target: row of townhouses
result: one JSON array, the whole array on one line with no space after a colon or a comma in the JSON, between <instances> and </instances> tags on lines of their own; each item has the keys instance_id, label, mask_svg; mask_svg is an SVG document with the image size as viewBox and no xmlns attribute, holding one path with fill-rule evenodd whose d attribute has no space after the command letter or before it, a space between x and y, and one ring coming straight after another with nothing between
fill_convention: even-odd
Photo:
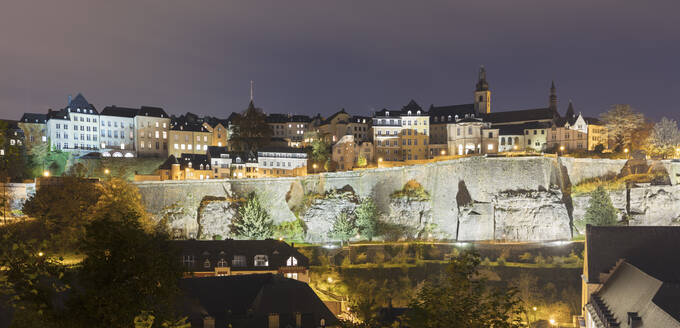
<instances>
[{"instance_id":1,"label":"row of townhouses","mask_svg":"<svg viewBox=\"0 0 680 328\"><path fill-rule=\"evenodd\" d=\"M277 176L288 175L296 168L289 160L283 168L283 160L267 159L265 154L277 154L286 158L300 156L298 150L319 137L332 144L332 160L337 170L350 170L360 162L404 162L425 160L441 156L496 153L514 151L549 151L568 152L593 150L599 145L606 149L608 138L606 128L596 119L577 114L570 101L564 116L558 113L556 87L551 85L548 107L492 112L492 95L482 66L474 90L472 103L449 105L431 105L426 110L413 100L399 110L382 109L369 116L351 115L343 109L328 117L269 113L266 118L275 145L282 146L289 150L278 147L276 152L265 151L248 154L229 152L229 132L234 129L235 112L225 119L204 116L188 113L177 117L168 115L162 108L145 106L134 108L109 106L99 111L80 94L69 100L66 107L46 114L25 113L19 121L10 122L15 128L17 142L32 145L49 142L52 148L74 153L79 156L95 152L104 157L137 157L152 156L165 158L174 157L171 161L183 166L184 158L190 155L200 155L200 162L228 158L233 162L226 164L219 160L217 174L214 168L211 177L264 175L263 170L276 173L267 175ZM237 168L229 173L218 170L224 166ZM209 151L209 147L220 147L222 152ZM249 106L255 107L251 99Z\"/></svg>"}]
</instances>

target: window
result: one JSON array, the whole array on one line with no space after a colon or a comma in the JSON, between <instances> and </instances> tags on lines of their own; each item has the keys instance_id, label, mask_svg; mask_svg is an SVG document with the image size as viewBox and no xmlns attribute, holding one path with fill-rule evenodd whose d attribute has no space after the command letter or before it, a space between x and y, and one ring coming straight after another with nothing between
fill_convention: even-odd
<instances>
[{"instance_id":1,"label":"window","mask_svg":"<svg viewBox=\"0 0 680 328\"><path fill-rule=\"evenodd\" d=\"M184 255L183 258L183 264L187 267L192 267L194 263L194 256L192 255Z\"/></svg>"},{"instance_id":2,"label":"window","mask_svg":"<svg viewBox=\"0 0 680 328\"><path fill-rule=\"evenodd\" d=\"M493 138L493 133L491 132L488 133L488 138Z\"/></svg>"},{"instance_id":3,"label":"window","mask_svg":"<svg viewBox=\"0 0 680 328\"><path fill-rule=\"evenodd\" d=\"M204 264L203 263L204 268L209 268L211 267L211 263L209 259L205 259Z\"/></svg>"},{"instance_id":4,"label":"window","mask_svg":"<svg viewBox=\"0 0 680 328\"><path fill-rule=\"evenodd\" d=\"M268 266L268 257L265 255L256 255L254 258L254 265L257 266Z\"/></svg>"},{"instance_id":5,"label":"window","mask_svg":"<svg viewBox=\"0 0 680 328\"><path fill-rule=\"evenodd\" d=\"M294 279L297 280L298 278L298 273L286 273L286 278Z\"/></svg>"},{"instance_id":6,"label":"window","mask_svg":"<svg viewBox=\"0 0 680 328\"><path fill-rule=\"evenodd\" d=\"M296 258L292 256L288 258L286 264L287 262L287 266L297 266L298 262Z\"/></svg>"},{"instance_id":7,"label":"window","mask_svg":"<svg viewBox=\"0 0 680 328\"><path fill-rule=\"evenodd\" d=\"M237 267L245 267L246 265L246 257L243 255L234 255L234 257L232 261L232 266Z\"/></svg>"}]
</instances>

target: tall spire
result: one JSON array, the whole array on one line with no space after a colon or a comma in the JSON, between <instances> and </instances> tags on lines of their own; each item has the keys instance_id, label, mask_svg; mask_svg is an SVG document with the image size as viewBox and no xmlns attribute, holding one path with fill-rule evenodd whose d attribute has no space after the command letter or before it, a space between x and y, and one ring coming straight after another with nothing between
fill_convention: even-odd
<instances>
[{"instance_id":1,"label":"tall spire","mask_svg":"<svg viewBox=\"0 0 680 328\"><path fill-rule=\"evenodd\" d=\"M253 102L254 98L254 81L251 80L250 83L250 101Z\"/></svg>"},{"instance_id":2,"label":"tall spire","mask_svg":"<svg viewBox=\"0 0 680 328\"><path fill-rule=\"evenodd\" d=\"M488 83L486 80L486 72L484 66L482 65L479 70L478 81L476 85L476 91L487 91L489 88Z\"/></svg>"},{"instance_id":3,"label":"tall spire","mask_svg":"<svg viewBox=\"0 0 680 328\"><path fill-rule=\"evenodd\" d=\"M553 80L551 83L551 84L549 100L549 108L554 111L557 112L557 99L556 88Z\"/></svg>"},{"instance_id":4,"label":"tall spire","mask_svg":"<svg viewBox=\"0 0 680 328\"><path fill-rule=\"evenodd\" d=\"M566 112L566 118L570 120L574 118L575 116L575 111L573 107L572 101L570 99L569 102L568 108Z\"/></svg>"}]
</instances>

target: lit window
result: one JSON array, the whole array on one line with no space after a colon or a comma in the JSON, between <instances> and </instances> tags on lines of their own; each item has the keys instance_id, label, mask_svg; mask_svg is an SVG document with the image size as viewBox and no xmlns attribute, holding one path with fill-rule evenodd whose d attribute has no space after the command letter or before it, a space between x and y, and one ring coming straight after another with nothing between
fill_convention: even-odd
<instances>
[{"instance_id":1,"label":"lit window","mask_svg":"<svg viewBox=\"0 0 680 328\"><path fill-rule=\"evenodd\" d=\"M232 266L237 267L245 267L246 265L246 257L243 255L234 255L233 261L232 262Z\"/></svg>"},{"instance_id":2,"label":"lit window","mask_svg":"<svg viewBox=\"0 0 680 328\"><path fill-rule=\"evenodd\" d=\"M297 280L298 278L298 273L286 273L286 278L294 279Z\"/></svg>"},{"instance_id":3,"label":"lit window","mask_svg":"<svg viewBox=\"0 0 680 328\"><path fill-rule=\"evenodd\" d=\"M291 256L291 257L288 258L287 262L287 266L297 266L298 262L296 258Z\"/></svg>"},{"instance_id":4,"label":"lit window","mask_svg":"<svg viewBox=\"0 0 680 328\"><path fill-rule=\"evenodd\" d=\"M209 268L211 267L211 263L209 259L206 259L204 262L203 266L205 267L203 268Z\"/></svg>"},{"instance_id":5,"label":"lit window","mask_svg":"<svg viewBox=\"0 0 680 328\"><path fill-rule=\"evenodd\" d=\"M268 257L265 255L256 255L254 258L254 265L257 266L268 266Z\"/></svg>"},{"instance_id":6,"label":"lit window","mask_svg":"<svg viewBox=\"0 0 680 328\"><path fill-rule=\"evenodd\" d=\"M184 256L183 257L183 264L188 267L189 267L193 266L194 262L194 256L192 255L186 255Z\"/></svg>"}]
</instances>

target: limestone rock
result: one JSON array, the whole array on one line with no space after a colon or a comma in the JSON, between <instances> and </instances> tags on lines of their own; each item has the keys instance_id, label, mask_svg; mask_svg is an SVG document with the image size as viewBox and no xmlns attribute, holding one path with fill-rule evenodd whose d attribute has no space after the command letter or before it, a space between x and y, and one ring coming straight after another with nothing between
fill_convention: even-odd
<instances>
[{"instance_id":1,"label":"limestone rock","mask_svg":"<svg viewBox=\"0 0 680 328\"><path fill-rule=\"evenodd\" d=\"M561 193L557 190L549 191L530 191L502 193L496 198L494 205L495 239L515 241L541 241L567 239L571 238L571 232L567 210L561 199Z\"/></svg>"},{"instance_id":2,"label":"limestone rock","mask_svg":"<svg viewBox=\"0 0 680 328\"><path fill-rule=\"evenodd\" d=\"M302 213L301 218L304 222L307 228L306 240L310 242L325 242L330 240L328 234L332 229L334 223L337 216L342 212L352 213L357 205L357 199L353 194L349 193L344 195L320 198L313 201L311 206Z\"/></svg>"},{"instance_id":3,"label":"limestone rock","mask_svg":"<svg viewBox=\"0 0 680 328\"><path fill-rule=\"evenodd\" d=\"M411 200L407 198L392 198L389 203L389 209L387 215L383 216L382 220L386 223L403 227L412 235L403 236L409 238L427 238L430 232L431 226L434 222L433 220L431 202L429 201L423 201Z\"/></svg>"},{"instance_id":4,"label":"limestone rock","mask_svg":"<svg viewBox=\"0 0 680 328\"><path fill-rule=\"evenodd\" d=\"M197 239L212 239L218 236L225 239L231 236L231 224L238 214L238 208L237 204L225 199L220 200L204 201L197 214L198 220L198 234Z\"/></svg>"},{"instance_id":5,"label":"limestone rock","mask_svg":"<svg viewBox=\"0 0 680 328\"><path fill-rule=\"evenodd\" d=\"M675 225L680 225L680 184L673 186L651 186L643 188L632 188L630 191L630 210L631 218L630 225L658 225L662 226Z\"/></svg>"}]
</instances>

